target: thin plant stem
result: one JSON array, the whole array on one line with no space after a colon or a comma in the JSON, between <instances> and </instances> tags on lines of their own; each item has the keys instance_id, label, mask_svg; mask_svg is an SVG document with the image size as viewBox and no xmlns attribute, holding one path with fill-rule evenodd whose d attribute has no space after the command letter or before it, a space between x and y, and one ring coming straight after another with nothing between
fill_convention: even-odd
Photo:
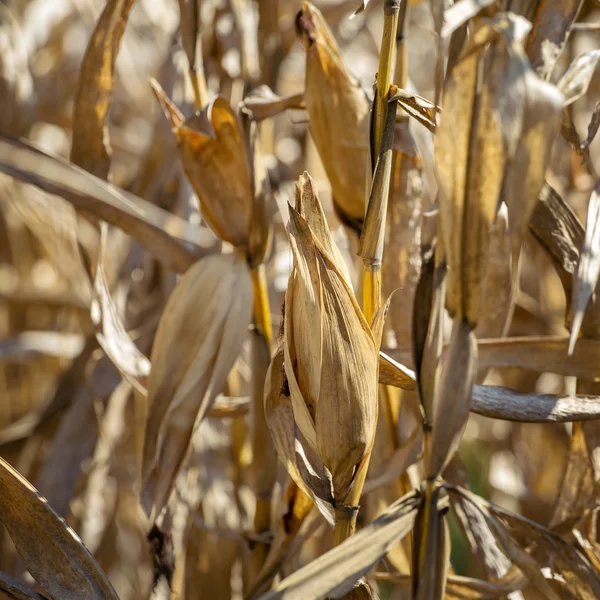
<instances>
[{"instance_id":1,"label":"thin plant stem","mask_svg":"<svg viewBox=\"0 0 600 600\"><path fill-rule=\"evenodd\" d=\"M401 0L385 0L384 7L384 25L377 78L376 91L373 109L372 153L373 161L373 170L378 156L386 117L388 96L395 64L396 38Z\"/></svg>"},{"instance_id":2,"label":"thin plant stem","mask_svg":"<svg viewBox=\"0 0 600 600\"><path fill-rule=\"evenodd\" d=\"M336 507L335 511L334 546L338 545L346 539L354 534L356 526L356 522L359 508L358 506L349 506L345 505L340 507Z\"/></svg>"},{"instance_id":3,"label":"thin plant stem","mask_svg":"<svg viewBox=\"0 0 600 600\"><path fill-rule=\"evenodd\" d=\"M264 265L261 264L251 270L254 295L254 319L257 326L265 337L267 344L270 348L272 344L272 326L267 283Z\"/></svg>"}]
</instances>

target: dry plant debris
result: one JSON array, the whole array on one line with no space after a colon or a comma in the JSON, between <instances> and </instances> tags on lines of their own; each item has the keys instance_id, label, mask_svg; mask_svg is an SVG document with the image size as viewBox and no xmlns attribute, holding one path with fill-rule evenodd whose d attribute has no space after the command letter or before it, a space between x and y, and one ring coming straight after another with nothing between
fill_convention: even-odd
<instances>
[{"instance_id":1,"label":"dry plant debris","mask_svg":"<svg viewBox=\"0 0 600 600\"><path fill-rule=\"evenodd\" d=\"M599 3L594 0L301 0L56 0L0 2L0 495L0 598L27 599L213 600L412 599L600 599L600 146Z\"/></svg>"}]
</instances>

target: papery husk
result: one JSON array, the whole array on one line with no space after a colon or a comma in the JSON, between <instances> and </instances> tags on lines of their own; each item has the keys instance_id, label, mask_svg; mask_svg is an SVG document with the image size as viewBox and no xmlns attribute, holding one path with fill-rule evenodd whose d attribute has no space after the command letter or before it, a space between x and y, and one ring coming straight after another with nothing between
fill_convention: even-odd
<instances>
[{"instance_id":1,"label":"papery husk","mask_svg":"<svg viewBox=\"0 0 600 600\"><path fill-rule=\"evenodd\" d=\"M158 515L168 499L175 478L186 456L195 424L202 419L216 397L221 392L227 376L238 355L250 322L252 307L252 284L249 271L244 259L236 254L210 256L197 262L184 276L170 297L158 327L151 356L152 369L148 381L148 412L145 434L142 473L143 483L142 504L147 513Z\"/></svg>"},{"instance_id":2,"label":"papery husk","mask_svg":"<svg viewBox=\"0 0 600 600\"><path fill-rule=\"evenodd\" d=\"M287 290L284 329L285 366L296 424L307 442L318 455L331 474L335 501L343 501L350 488L355 470L372 445L377 417L377 390L378 356L372 333L355 299L344 272L319 239L330 247L334 247L317 197L312 191L310 179L301 179L299 186L307 185L310 189L298 195L298 208L306 215L306 219L291 206L288 228L294 259L294 267Z\"/></svg>"},{"instance_id":3,"label":"papery husk","mask_svg":"<svg viewBox=\"0 0 600 600\"><path fill-rule=\"evenodd\" d=\"M170 124L177 141L181 163L190 182L200 201L202 215L218 237L241 249L247 249L254 196L250 162L243 137L235 114L226 100L220 97L215 98L204 108L186 119L167 96L156 81L151 80L152 87Z\"/></svg>"},{"instance_id":4,"label":"papery husk","mask_svg":"<svg viewBox=\"0 0 600 600\"><path fill-rule=\"evenodd\" d=\"M369 102L364 92L345 67L336 42L320 11L309 2L303 2L301 10L296 19L297 29L306 49L305 102L310 121L310 131L323 163L332 188L332 195L336 211L344 223L359 230L365 213L366 184L370 158L369 145Z\"/></svg>"}]
</instances>

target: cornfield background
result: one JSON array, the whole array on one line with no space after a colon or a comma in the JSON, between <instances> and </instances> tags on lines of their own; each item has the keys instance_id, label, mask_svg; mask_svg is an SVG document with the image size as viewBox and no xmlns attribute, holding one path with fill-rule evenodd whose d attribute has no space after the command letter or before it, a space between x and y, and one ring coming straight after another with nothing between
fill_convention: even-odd
<instances>
[{"instance_id":1,"label":"cornfield background","mask_svg":"<svg viewBox=\"0 0 600 600\"><path fill-rule=\"evenodd\" d=\"M0 9L0 597L22 599L311 599L322 598L443 599L600 599L600 293L600 150L599 3L595 0L332 0L311 3L285 0L1 0Z\"/></svg>"}]
</instances>

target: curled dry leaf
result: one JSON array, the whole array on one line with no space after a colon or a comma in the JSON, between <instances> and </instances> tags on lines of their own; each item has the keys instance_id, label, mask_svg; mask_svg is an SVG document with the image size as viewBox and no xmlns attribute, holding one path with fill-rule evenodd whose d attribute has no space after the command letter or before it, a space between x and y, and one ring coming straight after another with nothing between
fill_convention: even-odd
<instances>
[{"instance_id":1,"label":"curled dry leaf","mask_svg":"<svg viewBox=\"0 0 600 600\"><path fill-rule=\"evenodd\" d=\"M583 320L586 308L596 288L600 272L600 183L597 183L590 197L588 206L587 225L583 247L581 251L576 275L574 279L572 307L573 317L569 345L569 354L572 354Z\"/></svg>"},{"instance_id":2,"label":"curled dry leaf","mask_svg":"<svg viewBox=\"0 0 600 600\"><path fill-rule=\"evenodd\" d=\"M69 600L75 600L83 597L95 600L119 599L101 569L78 537L53 510L48 503L27 480L2 459L0 459L0 520L7 530L26 566L38 583L54 598Z\"/></svg>"},{"instance_id":3,"label":"curled dry leaf","mask_svg":"<svg viewBox=\"0 0 600 600\"><path fill-rule=\"evenodd\" d=\"M356 581L365 574L400 540L412 529L420 501L415 492L411 492L395 502L374 521L333 549L319 557L283 580L269 592L260 597L261 600L304 600L311 597L316 600L328 597L339 598L352 589Z\"/></svg>"},{"instance_id":4,"label":"curled dry leaf","mask_svg":"<svg viewBox=\"0 0 600 600\"><path fill-rule=\"evenodd\" d=\"M252 284L248 268L244 260L236 254L210 256L198 261L183 277L168 300L156 334L151 357L152 368L148 381L148 412L144 440L142 471L143 484L142 503L147 514L158 515L167 501L175 479L187 454L194 427L203 417L221 391L230 370L238 355L241 344L246 335L252 311Z\"/></svg>"},{"instance_id":5,"label":"curled dry leaf","mask_svg":"<svg viewBox=\"0 0 600 600\"><path fill-rule=\"evenodd\" d=\"M286 97L281 97L277 95L266 85L260 85L245 97L240 107L241 112L247 114L252 121L260 121L274 116L286 110L293 109L305 109L304 94L297 94Z\"/></svg>"},{"instance_id":6,"label":"curled dry leaf","mask_svg":"<svg viewBox=\"0 0 600 600\"><path fill-rule=\"evenodd\" d=\"M157 81L151 80L152 88L169 122L177 140L180 158L185 172L200 201L202 215L213 230L220 238L241 249L247 250L254 195L250 162L243 137L236 116L226 100L218 96L199 112L186 119L165 94Z\"/></svg>"},{"instance_id":7,"label":"curled dry leaf","mask_svg":"<svg viewBox=\"0 0 600 600\"><path fill-rule=\"evenodd\" d=\"M591 50L577 57L571 64L558 83L558 87L564 96L564 105L568 106L580 98L587 92L596 68L600 55L600 50Z\"/></svg>"},{"instance_id":8,"label":"curled dry leaf","mask_svg":"<svg viewBox=\"0 0 600 600\"><path fill-rule=\"evenodd\" d=\"M441 108L424 98L415 94L409 92L400 88L395 87L394 94L390 97L390 101L395 101L412 117L434 134L437 127L436 117L439 112L441 112Z\"/></svg>"},{"instance_id":9,"label":"curled dry leaf","mask_svg":"<svg viewBox=\"0 0 600 600\"><path fill-rule=\"evenodd\" d=\"M83 59L73 118L73 139L71 153L71 161L99 178L106 179L110 168L110 149L107 117L111 102L114 82L114 68L121 40L133 0L109 0L97 22Z\"/></svg>"},{"instance_id":10,"label":"curled dry leaf","mask_svg":"<svg viewBox=\"0 0 600 600\"><path fill-rule=\"evenodd\" d=\"M441 379L436 391L433 410L433 426L430 451L426 468L428 478L435 478L441 473L456 450L468 417L471 404L471 398L477 365L477 343L471 327L465 322L455 322L446 360L443 365Z\"/></svg>"},{"instance_id":11,"label":"curled dry leaf","mask_svg":"<svg viewBox=\"0 0 600 600\"><path fill-rule=\"evenodd\" d=\"M305 105L309 115L311 134L323 163L332 188L332 195L335 208L343 222L360 230L365 212L365 199L367 188L367 177L370 159L369 142L369 102L364 92L345 67L339 49L332 33L319 10L309 2L305 1L297 18L297 29L306 49Z\"/></svg>"},{"instance_id":12,"label":"curled dry leaf","mask_svg":"<svg viewBox=\"0 0 600 600\"><path fill-rule=\"evenodd\" d=\"M377 415L377 390L378 356L372 333L357 303L349 283L335 256L328 252L318 236L327 243L328 231L319 211L304 207L307 219L290 206L290 222L288 227L294 260L294 265L287 289L284 329L285 366L296 423L305 440L331 474L334 498L342 504L350 489L356 470L367 454L373 442ZM324 229L308 225L314 221L323 225Z\"/></svg>"}]
</instances>

